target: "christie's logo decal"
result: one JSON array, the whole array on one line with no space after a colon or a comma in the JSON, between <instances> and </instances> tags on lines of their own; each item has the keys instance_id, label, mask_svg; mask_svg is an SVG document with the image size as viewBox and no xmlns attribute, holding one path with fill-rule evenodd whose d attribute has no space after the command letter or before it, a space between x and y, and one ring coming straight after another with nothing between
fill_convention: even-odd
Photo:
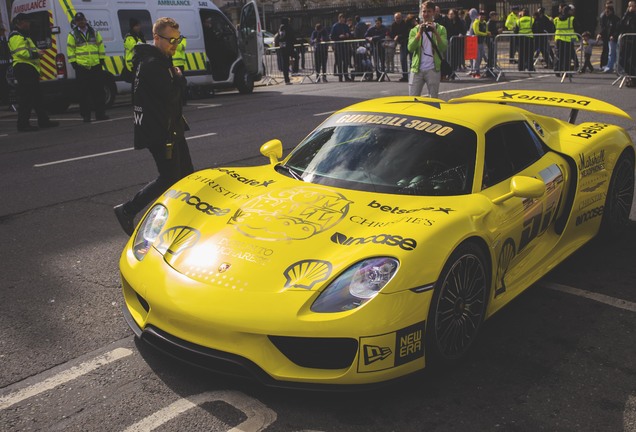
<instances>
[{"instance_id":1,"label":"christie's logo decal","mask_svg":"<svg viewBox=\"0 0 636 432\"><path fill-rule=\"evenodd\" d=\"M230 211L230 209L223 209L216 207L209 203L203 201L198 197L187 192L178 191L173 189L169 189L164 195L169 198L179 200L189 205L195 207L199 211L207 215L214 216L222 216L227 215Z\"/></svg>"},{"instance_id":2,"label":"christie's logo decal","mask_svg":"<svg viewBox=\"0 0 636 432\"><path fill-rule=\"evenodd\" d=\"M600 150L600 152L586 155L581 153L579 156L579 162L578 166L582 177L588 176L604 169L605 167L605 150Z\"/></svg>"},{"instance_id":3,"label":"christie's logo decal","mask_svg":"<svg viewBox=\"0 0 636 432\"><path fill-rule=\"evenodd\" d=\"M336 225L347 215L351 202L342 195L325 188L308 186L292 188L268 193L250 199L232 216L228 223L235 226L237 230L246 236L257 239L266 240L296 240L307 239Z\"/></svg>"},{"instance_id":4,"label":"christie's logo decal","mask_svg":"<svg viewBox=\"0 0 636 432\"><path fill-rule=\"evenodd\" d=\"M218 168L218 171L225 173L229 176L240 182L246 185L257 187L267 187L271 184L275 182L274 180L269 180L265 181L250 179L242 176L236 171L230 169Z\"/></svg>"},{"instance_id":5,"label":"christie's logo decal","mask_svg":"<svg viewBox=\"0 0 636 432\"><path fill-rule=\"evenodd\" d=\"M197 174L193 174L187 177L189 179L200 182L207 185L214 191L218 193L227 198L235 200L243 200L251 198L251 196L247 194L243 194L235 193L228 189L228 188L217 181Z\"/></svg>"},{"instance_id":6,"label":"christie's logo decal","mask_svg":"<svg viewBox=\"0 0 636 432\"><path fill-rule=\"evenodd\" d=\"M289 266L283 273L286 279L285 288L300 288L310 290L318 283L323 282L328 279L332 271L332 264L328 261L307 259L309 260L305 260L299 261Z\"/></svg>"},{"instance_id":7,"label":"christie's logo decal","mask_svg":"<svg viewBox=\"0 0 636 432\"><path fill-rule=\"evenodd\" d=\"M417 212L422 211L427 211L442 212L447 214L451 211L455 211L453 209L440 207L425 207L413 209L403 209L397 206L393 207L386 205L384 205L374 200L368 204L369 207L378 209L384 212L395 214L401 214Z\"/></svg>"},{"instance_id":8,"label":"christie's logo decal","mask_svg":"<svg viewBox=\"0 0 636 432\"><path fill-rule=\"evenodd\" d=\"M404 238L398 235L381 234L365 237L350 237L341 233L337 232L332 235L331 240L334 243L346 246L364 244L375 244L391 246L397 246L406 251L414 250L417 246L416 240L411 238Z\"/></svg>"},{"instance_id":9,"label":"christie's logo decal","mask_svg":"<svg viewBox=\"0 0 636 432\"><path fill-rule=\"evenodd\" d=\"M368 227L373 228L379 228L388 226L399 223L403 223L414 224L424 226L433 226L434 220L424 218L408 216L404 216L388 221L378 221L370 220L364 217L355 215L348 218L351 222L359 225Z\"/></svg>"}]
</instances>

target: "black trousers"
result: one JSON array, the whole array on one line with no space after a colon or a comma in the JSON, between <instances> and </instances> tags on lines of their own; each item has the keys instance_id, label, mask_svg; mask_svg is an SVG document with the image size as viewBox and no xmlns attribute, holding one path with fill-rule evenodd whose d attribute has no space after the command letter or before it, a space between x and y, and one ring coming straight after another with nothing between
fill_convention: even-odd
<instances>
[{"instance_id":1,"label":"black trousers","mask_svg":"<svg viewBox=\"0 0 636 432\"><path fill-rule=\"evenodd\" d=\"M0 65L0 104L5 105L9 105L9 86L6 77L8 65Z\"/></svg>"},{"instance_id":2,"label":"black trousers","mask_svg":"<svg viewBox=\"0 0 636 432\"><path fill-rule=\"evenodd\" d=\"M78 65L76 69L76 77L80 92L80 113L83 118L91 118L91 112L95 111L97 117L101 117L105 115L104 91L101 65L94 66L89 69Z\"/></svg>"},{"instance_id":3,"label":"black trousers","mask_svg":"<svg viewBox=\"0 0 636 432\"><path fill-rule=\"evenodd\" d=\"M18 120L17 124L19 128L25 127L29 125L29 120L32 108L36 111L39 124L47 123L49 119L43 104L42 95L39 83L39 74L33 66L23 63L19 63L13 67L15 77L17 81L18 111Z\"/></svg>"},{"instance_id":4,"label":"black trousers","mask_svg":"<svg viewBox=\"0 0 636 432\"><path fill-rule=\"evenodd\" d=\"M157 178L146 185L129 201L124 204L124 209L127 214L131 215L135 215L158 198L173 184L194 171L188 147L185 138L181 138L173 144L172 157L168 160L165 146L157 146L149 149L155 161L159 174Z\"/></svg>"}]
</instances>

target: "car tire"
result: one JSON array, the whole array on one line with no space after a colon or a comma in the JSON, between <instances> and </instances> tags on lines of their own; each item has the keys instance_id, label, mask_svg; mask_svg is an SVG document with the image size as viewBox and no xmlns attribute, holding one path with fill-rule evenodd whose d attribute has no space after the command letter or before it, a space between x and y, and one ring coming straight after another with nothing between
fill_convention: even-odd
<instances>
[{"instance_id":1,"label":"car tire","mask_svg":"<svg viewBox=\"0 0 636 432\"><path fill-rule=\"evenodd\" d=\"M433 295L428 314L426 328L426 358L427 366L442 366L451 364L461 359L471 348L480 330L485 317L490 291L491 279L486 257L483 252L476 244L468 242L462 244L453 252L445 265L435 286Z\"/></svg>"},{"instance_id":2,"label":"car tire","mask_svg":"<svg viewBox=\"0 0 636 432\"><path fill-rule=\"evenodd\" d=\"M634 196L634 171L635 167L633 154L627 150L622 153L614 167L609 185L602 218L600 232L602 238L610 240L617 239L623 233L630 223L630 214Z\"/></svg>"}]
</instances>

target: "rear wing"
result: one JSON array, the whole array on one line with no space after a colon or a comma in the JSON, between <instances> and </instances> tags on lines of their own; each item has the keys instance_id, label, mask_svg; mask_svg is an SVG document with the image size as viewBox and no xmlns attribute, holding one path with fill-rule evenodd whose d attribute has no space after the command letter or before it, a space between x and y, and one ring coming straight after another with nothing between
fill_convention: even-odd
<instances>
[{"instance_id":1,"label":"rear wing","mask_svg":"<svg viewBox=\"0 0 636 432\"><path fill-rule=\"evenodd\" d=\"M621 109L613 105L603 101L585 96L558 92L527 90L512 90L508 91L494 91L479 93L449 100L448 103L478 102L497 103L502 104L511 103L546 106L571 109L570 117L568 121L573 124L575 123L579 110L595 112L601 114L607 114L621 117L632 120L631 116Z\"/></svg>"}]
</instances>

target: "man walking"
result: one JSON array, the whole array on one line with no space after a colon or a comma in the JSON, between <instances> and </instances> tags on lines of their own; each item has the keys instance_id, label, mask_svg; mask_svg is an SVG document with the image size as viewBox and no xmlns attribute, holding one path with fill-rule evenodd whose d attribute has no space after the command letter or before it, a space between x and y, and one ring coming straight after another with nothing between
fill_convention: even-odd
<instances>
[{"instance_id":1,"label":"man walking","mask_svg":"<svg viewBox=\"0 0 636 432\"><path fill-rule=\"evenodd\" d=\"M45 128L59 126L58 122L50 120L44 108L39 82L40 78L40 61L43 51L38 50L33 41L29 36L30 24L26 14L20 13L14 17L13 22L15 29L9 36L9 47L13 62L14 77L17 81L18 113L17 130L21 132L35 131L39 128L29 124L30 110L35 109L38 119L38 127Z\"/></svg>"},{"instance_id":2,"label":"man walking","mask_svg":"<svg viewBox=\"0 0 636 432\"><path fill-rule=\"evenodd\" d=\"M105 113L104 92L102 72L102 67L105 67L105 50L101 34L88 25L84 13L77 12L74 19L75 26L69 34L67 40L68 59L76 74L76 78L80 92L80 113L85 123L91 121L91 111L95 110L96 120L105 120L109 118Z\"/></svg>"},{"instance_id":3,"label":"man walking","mask_svg":"<svg viewBox=\"0 0 636 432\"><path fill-rule=\"evenodd\" d=\"M182 39L177 22L171 18L159 18L153 25L153 45L140 44L135 47L135 55L140 60L137 66L133 89L134 145L136 149L148 148L154 159L159 173L157 178L145 186L129 201L114 207L115 214L123 230L130 236L134 232L134 216L156 199L172 184L194 171L188 147L184 135L187 125L182 115L181 92L179 70L172 65L172 57Z\"/></svg>"},{"instance_id":4,"label":"man walking","mask_svg":"<svg viewBox=\"0 0 636 432\"><path fill-rule=\"evenodd\" d=\"M402 75L400 82L408 82L408 49L407 47L410 28L403 18L402 13L398 12L394 16L394 21L391 26L390 35L399 47L400 51L400 60Z\"/></svg>"},{"instance_id":5,"label":"man walking","mask_svg":"<svg viewBox=\"0 0 636 432\"><path fill-rule=\"evenodd\" d=\"M435 7L434 1L425 1L422 5L422 15L423 23L412 28L409 35L408 50L413 54L410 77L409 78L409 96L420 96L425 82L431 98L437 98L441 79L441 56L447 47L447 38L446 29L440 24L433 22Z\"/></svg>"}]
</instances>

